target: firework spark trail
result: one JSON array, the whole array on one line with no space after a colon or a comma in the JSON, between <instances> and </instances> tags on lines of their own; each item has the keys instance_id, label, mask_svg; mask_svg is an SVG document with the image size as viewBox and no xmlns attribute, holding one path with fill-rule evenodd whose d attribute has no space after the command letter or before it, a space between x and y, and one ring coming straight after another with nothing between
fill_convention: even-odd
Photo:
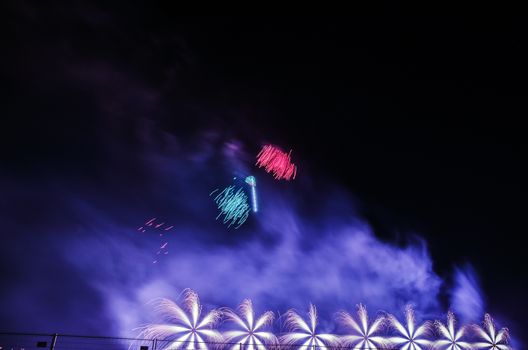
<instances>
[{"instance_id":1,"label":"firework spark trail","mask_svg":"<svg viewBox=\"0 0 528 350\"><path fill-rule=\"evenodd\" d=\"M262 314L259 318L255 320L255 315L251 300L247 299L241 303L236 312L230 309L226 308L222 310L224 316L230 321L235 323L240 329L229 331L222 333L228 342L237 342L231 348L231 350L245 350L265 349L268 344L272 345L277 343L277 339L274 334L263 330L266 326L270 326L273 322L274 318L273 312L269 311Z\"/></svg>"},{"instance_id":2,"label":"firework spark trail","mask_svg":"<svg viewBox=\"0 0 528 350\"><path fill-rule=\"evenodd\" d=\"M387 316L390 323L400 335L398 336L388 338L388 342L395 345L400 349L405 350L421 350L430 346L433 343L423 337L430 334L431 326L431 322L426 322L418 327L416 327L414 315L414 310L408 305L405 310L406 326L405 326L397 320L395 316L391 315Z\"/></svg>"},{"instance_id":3,"label":"firework spark trail","mask_svg":"<svg viewBox=\"0 0 528 350\"><path fill-rule=\"evenodd\" d=\"M153 218L149 220L145 223L145 225L149 226L153 225L152 224L156 219L157 218Z\"/></svg>"},{"instance_id":4,"label":"firework spark trail","mask_svg":"<svg viewBox=\"0 0 528 350\"><path fill-rule=\"evenodd\" d=\"M296 165L291 162L291 151L286 153L277 147L270 145L265 145L258 154L256 164L259 168L264 167L265 171L269 173L273 173L274 178L278 180L284 179L286 180L295 179L297 169Z\"/></svg>"},{"instance_id":5,"label":"firework spark trail","mask_svg":"<svg viewBox=\"0 0 528 350\"><path fill-rule=\"evenodd\" d=\"M462 340L466 332L466 327L461 327L456 331L455 325L456 321L453 313L450 310L447 315L447 324L445 325L439 321L435 321L435 325L439 333L443 338L436 341L435 344L435 348L446 350L458 350L471 349L471 344Z\"/></svg>"},{"instance_id":6,"label":"firework spark trail","mask_svg":"<svg viewBox=\"0 0 528 350\"><path fill-rule=\"evenodd\" d=\"M481 340L480 342L472 343L473 347L478 349L499 350L507 350L511 348L507 344L509 336L507 328L503 328L497 331L496 327L493 320L489 314L485 314L483 323L483 327L478 326L474 326L475 331Z\"/></svg>"},{"instance_id":7,"label":"firework spark trail","mask_svg":"<svg viewBox=\"0 0 528 350\"><path fill-rule=\"evenodd\" d=\"M305 320L293 310L289 310L286 314L286 318L285 325L291 332L280 337L281 344L288 345L297 345L299 341L303 343L298 348L298 350L307 350L312 347L316 347L320 350L328 350L329 346L335 345L339 344L339 337L333 334L323 333L317 333L317 311L314 305L310 304L308 315L308 322Z\"/></svg>"},{"instance_id":8,"label":"firework spark trail","mask_svg":"<svg viewBox=\"0 0 528 350\"><path fill-rule=\"evenodd\" d=\"M149 232L153 230L163 231L159 233L159 237L163 237L163 232L169 230L173 228L173 226L163 227L166 222L156 223L157 218L153 218L144 223L144 225L136 229L144 234L148 228ZM157 250L156 256L161 254L166 255L168 254L168 242L163 242ZM156 265L159 261L159 257L155 257L152 263Z\"/></svg>"},{"instance_id":9,"label":"firework spark trail","mask_svg":"<svg viewBox=\"0 0 528 350\"><path fill-rule=\"evenodd\" d=\"M383 337L374 335L374 334L378 332L385 320L384 317L379 317L371 323L369 323L368 314L366 309L362 304L358 304L358 315L359 323L348 313L343 311L338 314L338 318L341 324L352 331L357 334L351 334L340 337L344 346L354 346L353 350L367 349L374 350L387 346L387 341Z\"/></svg>"},{"instance_id":10,"label":"firework spark trail","mask_svg":"<svg viewBox=\"0 0 528 350\"><path fill-rule=\"evenodd\" d=\"M245 182L251 187L252 195L252 202L253 212L257 212L258 211L257 202L256 183L256 178L253 176L248 176L247 178L246 176Z\"/></svg>"},{"instance_id":11,"label":"firework spark trail","mask_svg":"<svg viewBox=\"0 0 528 350\"><path fill-rule=\"evenodd\" d=\"M225 224L229 223L228 228L235 223L235 228L239 228L247 219L249 215L250 209L247 196L242 188L239 188L235 193L235 186L229 186L223 190L217 195L215 196L214 200L220 212L216 218L217 220L220 216L224 215L223 223ZM210 196L217 191L216 189L210 195Z\"/></svg>"},{"instance_id":12,"label":"firework spark trail","mask_svg":"<svg viewBox=\"0 0 528 350\"><path fill-rule=\"evenodd\" d=\"M219 343L224 339L217 330L212 329L222 314L216 310L212 310L202 317L202 307L197 294L193 291L187 288L184 292L183 308L179 306L171 300L165 299L158 299L155 310L169 323L163 324L150 324L142 328L138 338L153 339L168 339L169 341L162 349L184 349L191 350L195 349L200 350L208 350L206 340L215 343Z\"/></svg>"}]
</instances>

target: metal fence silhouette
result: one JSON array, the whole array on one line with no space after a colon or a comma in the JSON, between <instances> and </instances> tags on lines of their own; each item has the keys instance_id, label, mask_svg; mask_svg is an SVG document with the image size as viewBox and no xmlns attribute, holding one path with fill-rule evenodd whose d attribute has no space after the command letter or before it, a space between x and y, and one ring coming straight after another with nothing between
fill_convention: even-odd
<instances>
[{"instance_id":1,"label":"metal fence silhouette","mask_svg":"<svg viewBox=\"0 0 528 350\"><path fill-rule=\"evenodd\" d=\"M20 333L6 333L0 332L0 350L177 350L248 350L252 349L248 345L234 342L209 342L187 341L177 341L170 339L147 339L76 335L56 334ZM298 350L303 346L300 344L289 345L279 344L271 345L254 345L252 350ZM329 346L325 349L334 350L350 350L354 347L334 346ZM321 347L315 345L308 348L302 348L306 350L322 350ZM389 348L385 347L384 350L397 350L394 348Z\"/></svg>"}]
</instances>

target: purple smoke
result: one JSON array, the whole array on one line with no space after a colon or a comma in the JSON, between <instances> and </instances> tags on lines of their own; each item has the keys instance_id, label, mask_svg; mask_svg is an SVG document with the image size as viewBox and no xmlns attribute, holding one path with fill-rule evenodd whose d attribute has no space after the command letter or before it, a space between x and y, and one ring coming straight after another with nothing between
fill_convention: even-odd
<instances>
[{"instance_id":1,"label":"purple smoke","mask_svg":"<svg viewBox=\"0 0 528 350\"><path fill-rule=\"evenodd\" d=\"M463 269L455 269L454 279L455 283L451 293L451 308L458 314L460 319L465 323L473 322L474 323L479 323L485 311L482 295L476 276L476 274L471 266L468 266Z\"/></svg>"},{"instance_id":2,"label":"purple smoke","mask_svg":"<svg viewBox=\"0 0 528 350\"><path fill-rule=\"evenodd\" d=\"M261 211L239 230L231 230L214 220L216 208L208 195L210 190L228 181L232 172L247 172L237 160L247 156L240 143L209 133L191 153L180 152L177 147L163 154L150 148L136 156L128 157L125 167L141 169L142 178L132 171L127 182L134 182L133 191L127 190L130 183L120 184L113 170L104 175L104 187L89 186L80 190L56 185L52 190L62 198L56 210L63 210L59 227L54 222L47 232L30 232L31 236L45 237L57 255L51 258L54 264L68 269L54 286L44 282L41 287L60 298L56 309L46 317L55 318L54 327L69 329L68 323L81 312L90 321L78 326L77 333L94 332L130 336L136 334L132 329L153 320L146 303L157 297L176 298L185 287L197 290L203 302L216 306L236 306L245 298L251 298L257 310L269 309L282 312L292 307L303 311L311 301L317 305L323 319L331 323L333 313L340 309L353 310L356 304L363 303L374 313L381 310L399 314L408 303L413 303L420 317L434 317L445 313L438 298L443 281L434 273L425 242L417 241L402 247L378 240L367 223L358 218L351 203L335 188L304 189L302 185L277 188L273 181L262 174L259 189L261 196ZM146 218L162 216L175 227L166 236L171 248L170 254L159 264L152 265L152 253L158 243L157 237L140 234L136 229ZM461 285L455 289L454 308L465 315L482 313L479 304L461 304L466 295L458 290L468 291L464 279L459 278ZM44 329L49 323L35 319L22 321L20 310L2 306L10 319L19 319L16 324L32 329ZM48 302L27 290L24 300L27 310L45 308ZM21 287L13 286L1 302L13 302ZM75 283L78 278L85 288L76 293L63 286ZM97 307L90 311L83 306L88 294ZM306 209L304 198L317 197L312 208ZM76 306L83 309L73 313L70 308ZM179 144L175 138L167 144ZM47 255L40 260L50 259Z\"/></svg>"},{"instance_id":3,"label":"purple smoke","mask_svg":"<svg viewBox=\"0 0 528 350\"><path fill-rule=\"evenodd\" d=\"M184 288L191 288L198 292L203 302L210 305L235 307L245 298L251 298L257 311L272 310L281 313L292 307L302 311L311 303L317 304L322 323L331 328L333 313L339 309L354 310L357 303L364 303L372 314L382 310L400 315L406 304L412 303L419 318L437 318L447 312L440 299L443 281L436 273L425 242L416 239L403 246L381 241L365 221L358 216L353 203L339 186L325 183L305 170L293 184L278 184L267 174L252 167L255 151L258 144L250 145L219 127L185 138L171 134L151 120L144 119L143 114L165 114L157 93L103 65L87 65L74 76L91 90L101 91L95 110L99 113L92 142L100 154L83 171L59 176L51 169L28 178L6 175L0 183L3 202L1 216L6 244L0 248L2 266L10 266L0 296L0 326L8 330L133 336L137 334L133 329L153 319L147 303L158 296L175 299ZM215 220L216 208L209 195L213 189L228 185L233 175L258 176L260 211L238 230L231 230ZM482 302L471 271L457 274L452 303L454 310L468 319L482 316ZM152 254L159 244L157 237L139 234L136 228L153 216L175 225L166 237L172 250L160 264L152 265ZM123 80L127 90L115 82ZM128 138L134 139L133 146L127 145Z\"/></svg>"}]
</instances>

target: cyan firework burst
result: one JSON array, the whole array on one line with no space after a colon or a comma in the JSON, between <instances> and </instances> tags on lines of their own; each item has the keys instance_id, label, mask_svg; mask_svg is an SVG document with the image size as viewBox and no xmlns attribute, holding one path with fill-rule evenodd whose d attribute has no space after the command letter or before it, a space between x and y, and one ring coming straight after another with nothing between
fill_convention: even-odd
<instances>
[{"instance_id":1,"label":"cyan firework burst","mask_svg":"<svg viewBox=\"0 0 528 350\"><path fill-rule=\"evenodd\" d=\"M250 206L248 201L248 197L245 192L241 187L235 190L235 186L232 185L227 187L217 194L214 198L215 203L220 211L216 219L218 219L224 214L223 223L228 225L228 227L235 224L235 228L240 227L248 218L250 210ZM219 190L215 190L209 195L212 195Z\"/></svg>"}]
</instances>

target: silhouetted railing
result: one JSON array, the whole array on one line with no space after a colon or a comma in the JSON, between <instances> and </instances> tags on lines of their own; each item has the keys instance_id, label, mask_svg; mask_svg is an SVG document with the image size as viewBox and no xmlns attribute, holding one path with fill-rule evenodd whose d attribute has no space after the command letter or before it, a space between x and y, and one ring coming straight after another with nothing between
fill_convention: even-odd
<instances>
[{"instance_id":1,"label":"silhouetted railing","mask_svg":"<svg viewBox=\"0 0 528 350\"><path fill-rule=\"evenodd\" d=\"M169 339L146 339L114 337L55 334L21 333L10 333L0 332L0 350L298 350L302 348L302 350L350 350L354 347L334 346L328 346L323 349L319 346L302 347L302 344L288 345L279 344L269 345L255 345L251 348L249 345L235 342L215 342L181 341ZM396 348L384 347L383 350L396 350ZM363 347L362 350L369 350Z\"/></svg>"}]
</instances>

